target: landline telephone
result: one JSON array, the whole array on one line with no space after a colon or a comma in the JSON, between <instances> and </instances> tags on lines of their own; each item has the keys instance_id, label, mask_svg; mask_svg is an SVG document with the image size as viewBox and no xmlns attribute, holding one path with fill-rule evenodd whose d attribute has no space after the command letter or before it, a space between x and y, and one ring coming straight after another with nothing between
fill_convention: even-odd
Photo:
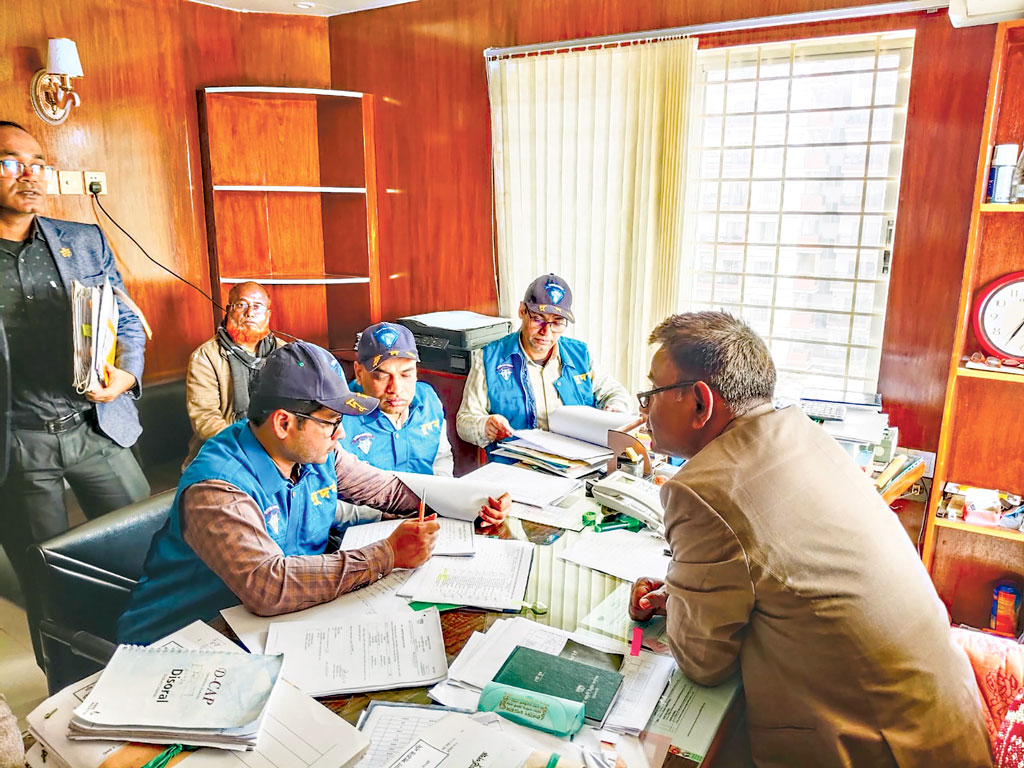
<instances>
[{"instance_id":1,"label":"landline telephone","mask_svg":"<svg viewBox=\"0 0 1024 768\"><path fill-rule=\"evenodd\" d=\"M593 485L592 492L595 500L613 510L635 518L646 524L651 530L660 535L664 536L664 512L660 500L660 488L653 483L620 470L612 473Z\"/></svg>"}]
</instances>

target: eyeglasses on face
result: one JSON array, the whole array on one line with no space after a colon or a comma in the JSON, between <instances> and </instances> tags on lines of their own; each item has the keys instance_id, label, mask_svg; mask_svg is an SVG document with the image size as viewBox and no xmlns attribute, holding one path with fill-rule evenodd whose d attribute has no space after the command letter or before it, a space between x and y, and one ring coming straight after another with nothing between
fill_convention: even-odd
<instances>
[{"instance_id":1,"label":"eyeglasses on face","mask_svg":"<svg viewBox=\"0 0 1024 768\"><path fill-rule=\"evenodd\" d=\"M41 175L48 181L52 178L54 171L53 167L39 163L26 164L14 159L7 158L0 161L0 176L11 178L21 178L25 173L27 169L33 177Z\"/></svg>"},{"instance_id":2,"label":"eyeglasses on face","mask_svg":"<svg viewBox=\"0 0 1024 768\"><path fill-rule=\"evenodd\" d=\"M228 310L232 312L236 312L243 315L250 313L254 315L264 315L268 310L268 305L261 302L250 303L246 301L238 301L228 305Z\"/></svg>"},{"instance_id":3,"label":"eyeglasses on face","mask_svg":"<svg viewBox=\"0 0 1024 768\"><path fill-rule=\"evenodd\" d=\"M672 384L637 393L637 396L641 409L648 409L652 398L655 394L673 389L682 388L696 383L700 380L694 380L690 381L682 381Z\"/></svg>"},{"instance_id":4,"label":"eyeglasses on face","mask_svg":"<svg viewBox=\"0 0 1024 768\"><path fill-rule=\"evenodd\" d=\"M550 328L553 333L562 333L567 329L568 321L564 318L560 317L554 320L545 320L543 316L537 314L530 310L526 311L533 327L543 333L546 328Z\"/></svg>"},{"instance_id":5,"label":"eyeglasses on face","mask_svg":"<svg viewBox=\"0 0 1024 768\"><path fill-rule=\"evenodd\" d=\"M330 428L330 433L329 437L333 439L336 437L342 426L342 419L340 418L336 421L331 421L323 419L307 414L289 411L289 412L299 418L309 420Z\"/></svg>"}]
</instances>

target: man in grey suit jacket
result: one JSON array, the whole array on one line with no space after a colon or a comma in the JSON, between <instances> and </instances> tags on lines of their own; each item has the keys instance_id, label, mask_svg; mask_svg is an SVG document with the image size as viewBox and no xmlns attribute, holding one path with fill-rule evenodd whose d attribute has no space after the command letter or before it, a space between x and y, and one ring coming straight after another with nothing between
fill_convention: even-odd
<instances>
[{"instance_id":1,"label":"man in grey suit jacket","mask_svg":"<svg viewBox=\"0 0 1024 768\"><path fill-rule=\"evenodd\" d=\"M0 488L0 541L12 563L26 597L30 626L35 641L35 621L26 554L32 544L52 537L68 528L63 485L66 478L87 517L93 518L148 496L150 488L130 449L141 432L135 401L139 395L144 363L145 336L138 316L119 303L116 365L108 368L106 385L81 395L73 386L70 292L73 279L87 285L101 285L105 279L123 290L123 283L106 239L97 226L38 217L45 201L47 179L51 172L39 143L19 125L0 121L0 317L6 330L11 366L11 399L9 417L10 472Z\"/></svg>"},{"instance_id":2,"label":"man in grey suit jacket","mask_svg":"<svg viewBox=\"0 0 1024 768\"><path fill-rule=\"evenodd\" d=\"M773 409L775 369L764 342L743 322L721 312L700 312L669 317L654 331L650 342L660 344L651 365L652 390L638 394L657 449L690 459L662 489L666 529L672 557L665 582L642 578L634 587L629 611L637 621L667 610L669 642L681 670L698 684L715 685L739 669L745 690L752 754L757 765L835 767L933 766L973 768L992 764L976 685L967 657L951 640L946 612L908 536L868 479L839 445L796 407Z\"/></svg>"}]
</instances>

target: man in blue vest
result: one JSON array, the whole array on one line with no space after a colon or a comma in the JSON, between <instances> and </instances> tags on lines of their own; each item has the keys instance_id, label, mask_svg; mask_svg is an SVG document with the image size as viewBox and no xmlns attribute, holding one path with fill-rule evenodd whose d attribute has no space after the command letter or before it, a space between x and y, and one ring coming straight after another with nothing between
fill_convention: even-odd
<instances>
[{"instance_id":1,"label":"man in blue vest","mask_svg":"<svg viewBox=\"0 0 1024 768\"><path fill-rule=\"evenodd\" d=\"M353 391L367 394L379 400L378 409L369 416L343 416L346 438L340 445L350 453L380 469L453 477L454 460L441 401L430 385L417 380L418 351L411 330L401 325L383 322L368 327L361 335L357 350L354 380L349 384Z\"/></svg>"},{"instance_id":2,"label":"man in blue vest","mask_svg":"<svg viewBox=\"0 0 1024 768\"><path fill-rule=\"evenodd\" d=\"M562 405L584 405L629 413L632 406L627 389L593 364L587 344L579 340L562 336L569 322L574 322L571 290L564 280L553 274L540 276L531 283L519 307L520 329L475 351L456 422L458 434L466 441L485 447L511 436L514 429L547 428L549 414Z\"/></svg>"},{"instance_id":3,"label":"man in blue vest","mask_svg":"<svg viewBox=\"0 0 1024 768\"><path fill-rule=\"evenodd\" d=\"M258 376L250 399L249 419L237 422L207 441L182 475L167 524L155 535L145 562L144 573L117 625L120 642L149 643L197 619L208 619L239 601L257 615L279 615L320 604L383 577L396 567L413 568L429 559L440 527L432 517L424 521L406 520L387 538L356 550L328 552L328 535L335 527L339 499L372 506L389 518L415 513L420 500L393 474L375 468L336 448L336 441L343 438L341 415L369 415L377 406L377 399L350 391L325 350L305 342L294 342L272 352ZM339 521L344 525L381 519L380 512Z\"/></svg>"}]
</instances>

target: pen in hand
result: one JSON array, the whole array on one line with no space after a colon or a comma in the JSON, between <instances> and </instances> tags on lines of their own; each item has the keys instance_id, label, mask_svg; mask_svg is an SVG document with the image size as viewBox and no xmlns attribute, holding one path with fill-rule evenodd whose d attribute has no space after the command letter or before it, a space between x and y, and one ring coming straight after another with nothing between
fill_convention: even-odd
<instances>
[{"instance_id":1,"label":"pen in hand","mask_svg":"<svg viewBox=\"0 0 1024 768\"><path fill-rule=\"evenodd\" d=\"M424 520L425 506L425 492L420 500L418 512L418 522L422 524Z\"/></svg>"}]
</instances>

